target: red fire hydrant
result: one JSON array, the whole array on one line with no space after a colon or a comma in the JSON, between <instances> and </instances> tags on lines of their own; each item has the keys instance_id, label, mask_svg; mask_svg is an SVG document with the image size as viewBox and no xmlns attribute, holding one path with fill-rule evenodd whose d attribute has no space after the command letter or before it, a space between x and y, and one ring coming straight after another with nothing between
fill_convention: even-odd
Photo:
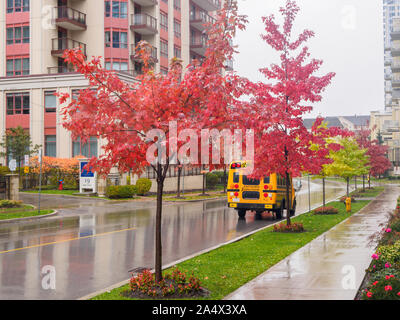
<instances>
[{"instance_id":1,"label":"red fire hydrant","mask_svg":"<svg viewBox=\"0 0 400 320\"><path fill-rule=\"evenodd\" d=\"M62 190L63 190L63 180L59 180L59 188L57 189Z\"/></svg>"}]
</instances>

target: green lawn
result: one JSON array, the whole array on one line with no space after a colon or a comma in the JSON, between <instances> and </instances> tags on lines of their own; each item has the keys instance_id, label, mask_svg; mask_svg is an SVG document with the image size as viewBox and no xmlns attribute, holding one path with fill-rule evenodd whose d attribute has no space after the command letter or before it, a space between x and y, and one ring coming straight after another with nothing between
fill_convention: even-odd
<instances>
[{"instance_id":1,"label":"green lawn","mask_svg":"<svg viewBox=\"0 0 400 320\"><path fill-rule=\"evenodd\" d=\"M14 208L0 209L0 220L14 219L21 218L31 217L45 215L53 212L55 210L41 210L38 214L38 210L34 210L31 206L24 205L24 206L18 208Z\"/></svg>"},{"instance_id":2,"label":"green lawn","mask_svg":"<svg viewBox=\"0 0 400 320\"><path fill-rule=\"evenodd\" d=\"M384 191L384 187L374 187L371 189L366 188L364 193L362 190L362 188L351 192L351 195L354 195L355 197L364 198L372 198L377 196Z\"/></svg>"},{"instance_id":3,"label":"green lawn","mask_svg":"<svg viewBox=\"0 0 400 320\"><path fill-rule=\"evenodd\" d=\"M297 234L285 233L276 233L272 232L272 227L256 233L242 240L222 247L179 264L178 268L189 273L194 272L195 276L200 278L202 286L208 289L212 293L207 299L219 300L256 277L289 255L305 245L315 238L350 216L345 210L343 203L337 202L331 202L328 205L339 209L339 214L333 215L315 215L312 213L307 213L299 216L292 219L293 222L303 223L307 232ZM127 284L108 293L104 293L93 298L95 300L128 300L119 294L126 290L130 287ZM370 201L358 201L352 205L352 213L358 212L362 208L367 205ZM170 268L165 272L171 272Z\"/></svg>"}]
</instances>

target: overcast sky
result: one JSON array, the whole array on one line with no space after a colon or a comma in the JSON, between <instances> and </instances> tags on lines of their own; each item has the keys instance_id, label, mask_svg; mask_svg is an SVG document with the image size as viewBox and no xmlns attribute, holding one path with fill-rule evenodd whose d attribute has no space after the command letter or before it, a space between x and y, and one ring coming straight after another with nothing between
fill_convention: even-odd
<instances>
[{"instance_id":1,"label":"overcast sky","mask_svg":"<svg viewBox=\"0 0 400 320\"><path fill-rule=\"evenodd\" d=\"M371 111L384 109L383 22L382 0L296 0L301 9L294 27L296 35L305 28L313 30L317 35L308 42L312 58L322 59L324 63L320 70L321 74L329 72L335 72L336 76L331 84L324 93L323 101L315 105L312 113L305 116L305 118L314 117L320 114L324 116L335 116L368 115ZM274 62L278 62L278 58L266 43L261 40L260 34L264 33L264 27L260 17L274 14L277 19L280 15L278 9L285 4L285 0L238 0L240 13L248 15L249 23L245 32L239 32L235 42L239 47L240 53L235 56L235 68L241 76L245 76L254 81L267 81L257 70Z\"/></svg>"}]
</instances>

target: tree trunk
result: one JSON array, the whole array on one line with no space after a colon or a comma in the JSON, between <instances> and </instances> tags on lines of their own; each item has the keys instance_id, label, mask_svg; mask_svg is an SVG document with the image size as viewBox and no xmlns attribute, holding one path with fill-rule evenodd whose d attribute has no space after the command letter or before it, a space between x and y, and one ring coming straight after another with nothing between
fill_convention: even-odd
<instances>
[{"instance_id":1,"label":"tree trunk","mask_svg":"<svg viewBox=\"0 0 400 320\"><path fill-rule=\"evenodd\" d=\"M163 194L164 178L162 174L161 164L158 164L157 177L157 196L156 213L155 236L155 278L156 282L162 281L162 242L161 238L162 214L162 202Z\"/></svg>"},{"instance_id":2,"label":"tree trunk","mask_svg":"<svg viewBox=\"0 0 400 320\"><path fill-rule=\"evenodd\" d=\"M349 197L349 189L350 179L348 176L347 181L347 197Z\"/></svg>"},{"instance_id":3,"label":"tree trunk","mask_svg":"<svg viewBox=\"0 0 400 320\"><path fill-rule=\"evenodd\" d=\"M202 195L205 195L206 183L206 176L204 172L205 171L205 167L203 164L203 182L202 191Z\"/></svg>"},{"instance_id":4,"label":"tree trunk","mask_svg":"<svg viewBox=\"0 0 400 320\"><path fill-rule=\"evenodd\" d=\"M363 192L365 192L365 175L363 175Z\"/></svg>"},{"instance_id":5,"label":"tree trunk","mask_svg":"<svg viewBox=\"0 0 400 320\"><path fill-rule=\"evenodd\" d=\"M371 185L370 180L371 176L369 175L368 179L369 189L371 189Z\"/></svg>"},{"instance_id":6,"label":"tree trunk","mask_svg":"<svg viewBox=\"0 0 400 320\"><path fill-rule=\"evenodd\" d=\"M287 220L287 225L290 226L291 224L290 214L291 206L291 199L290 195L291 193L289 189L290 189L290 176L288 172L286 170L286 198Z\"/></svg>"},{"instance_id":7,"label":"tree trunk","mask_svg":"<svg viewBox=\"0 0 400 320\"><path fill-rule=\"evenodd\" d=\"M354 177L355 186L355 190L357 190L357 176Z\"/></svg>"},{"instance_id":8,"label":"tree trunk","mask_svg":"<svg viewBox=\"0 0 400 320\"><path fill-rule=\"evenodd\" d=\"M224 189L224 193L228 192L227 191L227 169L225 165L224 168L224 172L223 179Z\"/></svg>"},{"instance_id":9,"label":"tree trunk","mask_svg":"<svg viewBox=\"0 0 400 320\"><path fill-rule=\"evenodd\" d=\"M177 198L180 198L180 192L181 190L180 185L181 179L182 167L179 165L178 168L178 174L177 189ZM179 164L179 161L178 163Z\"/></svg>"},{"instance_id":10,"label":"tree trunk","mask_svg":"<svg viewBox=\"0 0 400 320\"><path fill-rule=\"evenodd\" d=\"M323 206L325 209L326 204L326 200L325 187L325 177L322 178L323 192Z\"/></svg>"}]
</instances>

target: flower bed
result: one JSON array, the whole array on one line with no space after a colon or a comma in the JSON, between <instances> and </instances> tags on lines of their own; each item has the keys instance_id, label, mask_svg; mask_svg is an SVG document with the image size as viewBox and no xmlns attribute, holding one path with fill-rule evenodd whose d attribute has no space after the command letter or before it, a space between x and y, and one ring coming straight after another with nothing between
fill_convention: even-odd
<instances>
[{"instance_id":1,"label":"flower bed","mask_svg":"<svg viewBox=\"0 0 400 320\"><path fill-rule=\"evenodd\" d=\"M127 297L134 298L178 298L201 297L208 296L209 292L200 286L200 281L192 275L189 277L184 273L175 268L171 274L166 274L161 282L156 282L155 275L148 270L146 270L136 276L132 277L129 284L130 290L123 292L122 294Z\"/></svg>"},{"instance_id":2,"label":"flower bed","mask_svg":"<svg viewBox=\"0 0 400 320\"><path fill-rule=\"evenodd\" d=\"M273 232L291 232L295 233L304 232L304 227L302 223L291 223L291 225L287 225L287 223L285 222L283 222L279 224L275 224L273 227Z\"/></svg>"},{"instance_id":3,"label":"flower bed","mask_svg":"<svg viewBox=\"0 0 400 320\"><path fill-rule=\"evenodd\" d=\"M381 238L380 243L376 251L372 256L372 261L370 266L366 271L366 276L357 298L365 300L400 300L400 199L399 197L396 209L392 215L388 227L382 229Z\"/></svg>"}]
</instances>

